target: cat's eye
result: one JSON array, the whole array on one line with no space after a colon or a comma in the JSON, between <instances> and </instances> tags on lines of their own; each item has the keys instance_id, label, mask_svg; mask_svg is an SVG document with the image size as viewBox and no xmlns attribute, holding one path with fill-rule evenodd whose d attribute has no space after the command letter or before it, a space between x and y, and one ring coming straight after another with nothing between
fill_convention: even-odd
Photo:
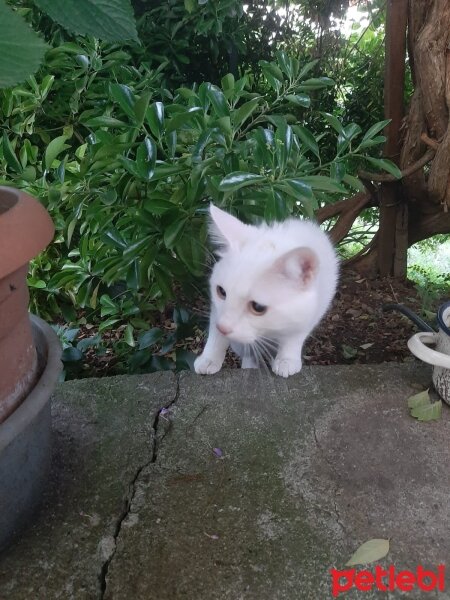
<instances>
[{"instance_id":1,"label":"cat's eye","mask_svg":"<svg viewBox=\"0 0 450 600\"><path fill-rule=\"evenodd\" d=\"M258 316L260 316L266 313L268 307L264 305L262 305L252 300L249 304L250 311L254 314Z\"/></svg>"},{"instance_id":2,"label":"cat's eye","mask_svg":"<svg viewBox=\"0 0 450 600\"><path fill-rule=\"evenodd\" d=\"M217 296L218 294L219 298L224 299L226 298L226 292L223 287L222 287L218 285L216 288Z\"/></svg>"}]
</instances>

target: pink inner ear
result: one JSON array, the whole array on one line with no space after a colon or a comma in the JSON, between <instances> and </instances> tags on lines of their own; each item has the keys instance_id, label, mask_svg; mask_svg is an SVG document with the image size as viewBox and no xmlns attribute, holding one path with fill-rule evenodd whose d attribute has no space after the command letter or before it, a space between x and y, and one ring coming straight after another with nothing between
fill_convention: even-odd
<instances>
[{"instance_id":1,"label":"pink inner ear","mask_svg":"<svg viewBox=\"0 0 450 600\"><path fill-rule=\"evenodd\" d=\"M279 258L275 266L277 271L289 279L299 283L303 286L307 286L315 278L318 267L318 260L316 255L310 248L304 247L300 247L292 250Z\"/></svg>"}]
</instances>

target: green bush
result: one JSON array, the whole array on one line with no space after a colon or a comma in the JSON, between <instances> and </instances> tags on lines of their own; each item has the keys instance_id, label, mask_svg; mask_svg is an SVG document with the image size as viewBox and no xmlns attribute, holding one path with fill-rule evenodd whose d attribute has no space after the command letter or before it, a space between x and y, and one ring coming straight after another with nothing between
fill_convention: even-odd
<instances>
[{"instance_id":1,"label":"green bush","mask_svg":"<svg viewBox=\"0 0 450 600\"><path fill-rule=\"evenodd\" d=\"M62 314L67 321L74 321L80 310L103 331L120 326L126 347L135 347L138 333L147 331L155 313L199 286L205 271L206 214L211 200L249 221L285 219L290 214L311 217L319 206L348 194L362 186L352 174L362 161L397 174L394 164L366 155L385 140L380 134L385 122L376 123L364 134L356 123L344 125L330 113L321 114L321 131L310 131L297 116L311 113L310 92L334 85L332 79L309 76L316 63L303 64L279 51L274 62L260 61L259 91L254 90L250 75L236 79L230 74L223 77L220 87L206 82L172 91L162 87L164 64L152 71L145 63L135 68L130 54L120 47L89 40L64 43L48 52L45 69L22 85L0 93L0 121L3 133L0 161L0 182L21 188L40 198L53 217L57 231L53 245L32 263L30 278L33 310L51 320ZM321 147L334 148L332 161L321 161Z\"/></svg>"}]
</instances>

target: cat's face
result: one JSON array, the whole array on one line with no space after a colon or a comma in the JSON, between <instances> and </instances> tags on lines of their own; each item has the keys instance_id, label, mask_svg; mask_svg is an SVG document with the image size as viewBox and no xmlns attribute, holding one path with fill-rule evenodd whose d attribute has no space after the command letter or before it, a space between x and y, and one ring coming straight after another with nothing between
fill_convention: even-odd
<instances>
[{"instance_id":1,"label":"cat's face","mask_svg":"<svg viewBox=\"0 0 450 600\"><path fill-rule=\"evenodd\" d=\"M232 341L250 345L260 338L277 339L302 329L309 322L315 309L316 295L315 287L311 284L314 279L318 263L316 255L309 248L299 247L286 252L280 251L280 247L273 235L268 237L263 229L245 225L235 218L211 205L211 215L213 222L212 237L221 245L220 258L215 265L210 279L211 297L215 309L217 328Z\"/></svg>"}]
</instances>

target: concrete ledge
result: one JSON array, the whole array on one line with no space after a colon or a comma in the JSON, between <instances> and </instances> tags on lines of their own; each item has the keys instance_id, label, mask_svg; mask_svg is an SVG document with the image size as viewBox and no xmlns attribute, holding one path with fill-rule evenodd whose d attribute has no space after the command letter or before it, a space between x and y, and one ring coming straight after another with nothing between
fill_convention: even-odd
<instances>
[{"instance_id":1,"label":"concrete ledge","mask_svg":"<svg viewBox=\"0 0 450 600\"><path fill-rule=\"evenodd\" d=\"M374 536L391 538L391 551L380 565L413 570L420 564L434 569L450 557L450 499L450 411L445 406L441 421L421 424L409 416L405 399L430 380L430 371L413 362L404 365L390 364L305 368L299 376L284 380L259 372L235 370L204 378L189 373L176 377L170 373L70 382L59 386L53 406L55 439L52 481L36 525L0 558L0 596L1 600L50 599L166 600L180 598L196 600L278 599L323 600L331 597L330 567L342 568L358 545ZM344 598L381 598L379 593L348 592ZM428 592L426 598L450 599L449 593ZM407 598L424 598L424 591L407 593ZM382 595L383 599L398 596L394 591ZM166 405L169 412L158 413Z\"/></svg>"}]
</instances>

